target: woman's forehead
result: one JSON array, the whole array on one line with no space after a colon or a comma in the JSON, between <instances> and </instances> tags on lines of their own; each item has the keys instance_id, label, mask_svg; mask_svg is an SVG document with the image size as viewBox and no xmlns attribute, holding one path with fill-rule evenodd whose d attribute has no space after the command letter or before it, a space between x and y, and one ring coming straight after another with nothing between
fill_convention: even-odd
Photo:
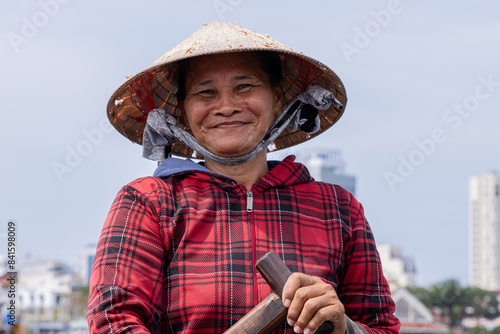
<instances>
[{"instance_id":1,"label":"woman's forehead","mask_svg":"<svg viewBox=\"0 0 500 334\"><path fill-rule=\"evenodd\" d=\"M190 69L191 75L212 73L212 74L225 71L231 71L231 70L244 72L250 74L260 77L265 74L260 65L258 57L254 54L250 52L244 52L242 53L229 53L209 55L202 56L191 59L189 67Z\"/></svg>"}]
</instances>

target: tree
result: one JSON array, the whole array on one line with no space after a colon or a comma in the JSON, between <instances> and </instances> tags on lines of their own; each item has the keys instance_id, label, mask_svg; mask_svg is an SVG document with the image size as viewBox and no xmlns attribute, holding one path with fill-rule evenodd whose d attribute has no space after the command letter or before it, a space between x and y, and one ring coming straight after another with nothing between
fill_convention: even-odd
<instances>
[{"instance_id":1,"label":"tree","mask_svg":"<svg viewBox=\"0 0 500 334\"><path fill-rule=\"evenodd\" d=\"M70 308L71 315L72 319L85 318L86 316L87 307L89 292L89 285L85 286L82 286L74 288L71 295Z\"/></svg>"},{"instance_id":2,"label":"tree","mask_svg":"<svg viewBox=\"0 0 500 334\"><path fill-rule=\"evenodd\" d=\"M490 334L490 332L484 327L481 326L477 327L471 328L463 332L465 334Z\"/></svg>"},{"instance_id":3,"label":"tree","mask_svg":"<svg viewBox=\"0 0 500 334\"><path fill-rule=\"evenodd\" d=\"M465 310L468 315L472 317L483 317L487 319L494 319L500 315L499 308L499 302L495 293L491 292L475 287L468 287L465 291L465 301L467 305Z\"/></svg>"},{"instance_id":4,"label":"tree","mask_svg":"<svg viewBox=\"0 0 500 334\"><path fill-rule=\"evenodd\" d=\"M495 328L489 333L494 334L500 334L500 326L499 326Z\"/></svg>"},{"instance_id":5,"label":"tree","mask_svg":"<svg viewBox=\"0 0 500 334\"><path fill-rule=\"evenodd\" d=\"M449 279L433 285L428 289L420 288L413 288L409 289L423 304L430 308L434 308L438 309L443 317L447 320L447 324L451 327L459 327L463 319L467 317L484 317L490 319L500 316L499 308L499 303L495 293L491 292L475 287L462 287L457 279Z\"/></svg>"}]
</instances>

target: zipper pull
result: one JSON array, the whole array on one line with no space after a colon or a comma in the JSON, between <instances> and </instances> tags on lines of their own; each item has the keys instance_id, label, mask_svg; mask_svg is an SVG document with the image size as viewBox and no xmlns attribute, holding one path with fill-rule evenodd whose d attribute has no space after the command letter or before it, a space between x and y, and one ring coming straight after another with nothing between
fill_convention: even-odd
<instances>
[{"instance_id":1,"label":"zipper pull","mask_svg":"<svg viewBox=\"0 0 500 334\"><path fill-rule=\"evenodd\" d=\"M253 194L251 190L248 190L247 193L247 202L246 211L248 212L252 212L253 210Z\"/></svg>"}]
</instances>

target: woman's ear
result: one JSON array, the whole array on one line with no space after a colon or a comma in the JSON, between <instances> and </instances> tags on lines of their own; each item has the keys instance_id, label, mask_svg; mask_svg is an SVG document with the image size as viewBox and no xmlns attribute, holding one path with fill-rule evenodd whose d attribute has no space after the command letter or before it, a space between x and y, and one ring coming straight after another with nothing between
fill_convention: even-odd
<instances>
[{"instance_id":1,"label":"woman's ear","mask_svg":"<svg viewBox=\"0 0 500 334\"><path fill-rule=\"evenodd\" d=\"M179 99L178 98L177 105L178 109L179 107L179 114L178 119L183 126L184 130L187 130L189 127L188 119L185 110L184 105L184 101Z\"/></svg>"},{"instance_id":2,"label":"woman's ear","mask_svg":"<svg viewBox=\"0 0 500 334\"><path fill-rule=\"evenodd\" d=\"M181 113L180 116L184 125L184 130L189 131L190 131L190 125L188 119L187 114L185 111L184 105L184 101L179 101L178 105Z\"/></svg>"}]
</instances>

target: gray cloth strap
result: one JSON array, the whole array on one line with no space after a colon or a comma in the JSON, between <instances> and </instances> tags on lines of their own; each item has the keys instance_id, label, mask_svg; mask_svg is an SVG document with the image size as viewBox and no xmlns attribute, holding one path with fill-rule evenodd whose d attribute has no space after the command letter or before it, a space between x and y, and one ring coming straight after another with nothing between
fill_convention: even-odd
<instances>
[{"instance_id":1,"label":"gray cloth strap","mask_svg":"<svg viewBox=\"0 0 500 334\"><path fill-rule=\"evenodd\" d=\"M214 154L201 145L194 136L182 129L176 119L172 115L168 114L161 108L154 109L149 112L146 125L143 136L143 157L151 160L160 161L166 158L165 153L165 147L171 145L178 139L186 145L206 158L223 164L232 165L242 164L252 159L271 144L284 130L292 122L298 123L296 115L300 112L301 108L304 103L310 104L319 109L327 109L333 102L342 109L342 106L330 92L318 85L309 85L305 92L301 92L294 100L293 99L271 127L263 140L250 152L244 155L236 157L222 157Z\"/></svg>"},{"instance_id":2,"label":"gray cloth strap","mask_svg":"<svg viewBox=\"0 0 500 334\"><path fill-rule=\"evenodd\" d=\"M343 316L345 316L346 324L346 334L366 334L368 333L366 329L358 323L357 323L352 320L346 315Z\"/></svg>"},{"instance_id":3,"label":"gray cloth strap","mask_svg":"<svg viewBox=\"0 0 500 334\"><path fill-rule=\"evenodd\" d=\"M158 108L152 110L148 113L147 122L143 134L143 140L142 144L143 148L143 157L150 160L161 161L165 159L165 148L172 145L176 140L176 138L168 124L170 122L172 126L178 125L177 120L170 115L167 116L165 110Z\"/></svg>"},{"instance_id":4,"label":"gray cloth strap","mask_svg":"<svg viewBox=\"0 0 500 334\"><path fill-rule=\"evenodd\" d=\"M306 91L299 93L297 98L304 103L312 105L315 108L321 110L327 109L332 103L339 111L344 107L335 97L331 92L316 84L310 84L306 89ZM309 121L308 116L303 113L304 109L301 109L290 123L289 128L291 131L295 131L305 123ZM304 132L311 134L318 132L321 126L319 115L316 111L313 122L314 126L311 130Z\"/></svg>"},{"instance_id":5,"label":"gray cloth strap","mask_svg":"<svg viewBox=\"0 0 500 334\"><path fill-rule=\"evenodd\" d=\"M306 90L298 94L298 98L304 103L309 104L320 110L324 110L329 108L332 103L340 111L343 107L342 103L336 99L334 95L329 91L317 84L310 84L306 89Z\"/></svg>"}]
</instances>

